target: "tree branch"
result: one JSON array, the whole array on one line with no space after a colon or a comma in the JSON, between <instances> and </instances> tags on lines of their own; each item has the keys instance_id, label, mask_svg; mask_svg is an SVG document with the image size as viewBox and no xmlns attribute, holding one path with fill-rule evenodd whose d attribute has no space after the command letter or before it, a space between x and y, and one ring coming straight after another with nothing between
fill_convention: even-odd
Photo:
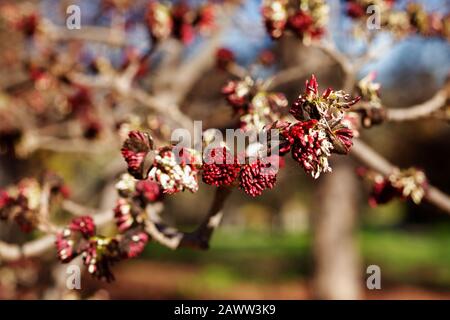
<instances>
[{"instance_id":1,"label":"tree branch","mask_svg":"<svg viewBox=\"0 0 450 320\"><path fill-rule=\"evenodd\" d=\"M70 30L65 27L61 27L57 26L50 22L51 21L46 20L44 26L44 31L50 40L57 41L65 41L76 40L96 42L103 43L107 44L111 46L122 47L126 45L126 35L121 29L115 28L102 27L94 26L84 26L79 30Z\"/></svg>"},{"instance_id":2,"label":"tree branch","mask_svg":"<svg viewBox=\"0 0 450 320\"><path fill-rule=\"evenodd\" d=\"M351 149L351 155L372 169L386 176L390 175L390 174L397 168L375 151L363 142L355 138L353 147ZM429 185L426 190L424 197L428 202L436 206L444 211L450 215L450 197L435 187L431 185Z\"/></svg>"},{"instance_id":3,"label":"tree branch","mask_svg":"<svg viewBox=\"0 0 450 320\"><path fill-rule=\"evenodd\" d=\"M448 98L447 90L444 88L436 93L432 98L420 104L411 107L405 108L390 109L386 109L387 114L385 118L389 121L397 122L414 120L426 117L443 107L445 105Z\"/></svg>"},{"instance_id":4,"label":"tree branch","mask_svg":"<svg viewBox=\"0 0 450 320\"><path fill-rule=\"evenodd\" d=\"M164 224L157 215L150 213L151 216L146 226L146 230L151 237L163 245L174 250L182 247L186 247L204 250L209 248L209 242L213 232L221 222L223 214L222 210L226 200L232 191L228 188L219 187L216 192L213 202L206 216L200 226L195 231L188 233L179 231Z\"/></svg>"}]
</instances>

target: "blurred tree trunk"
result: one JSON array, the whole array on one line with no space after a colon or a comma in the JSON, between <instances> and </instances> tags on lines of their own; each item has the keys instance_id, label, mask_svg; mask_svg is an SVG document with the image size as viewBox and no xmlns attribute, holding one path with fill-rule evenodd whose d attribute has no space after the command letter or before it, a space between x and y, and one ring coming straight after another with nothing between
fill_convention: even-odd
<instances>
[{"instance_id":1,"label":"blurred tree trunk","mask_svg":"<svg viewBox=\"0 0 450 320\"><path fill-rule=\"evenodd\" d=\"M355 236L355 232L357 220L358 207L357 203L358 193L357 178L351 164L345 159L333 159L333 173L323 175L314 200L315 208L311 218L313 233L313 250L315 266L315 273L313 281L313 296L318 299L361 299L362 289L361 267Z\"/></svg>"}]
</instances>

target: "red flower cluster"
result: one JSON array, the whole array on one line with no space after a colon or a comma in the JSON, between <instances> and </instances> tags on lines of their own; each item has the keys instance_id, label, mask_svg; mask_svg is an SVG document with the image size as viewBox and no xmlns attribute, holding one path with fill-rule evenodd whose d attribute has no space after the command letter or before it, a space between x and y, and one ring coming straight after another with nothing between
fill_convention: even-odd
<instances>
[{"instance_id":1,"label":"red flower cluster","mask_svg":"<svg viewBox=\"0 0 450 320\"><path fill-rule=\"evenodd\" d=\"M261 64L265 66L269 66L273 65L276 59L275 55L272 51L268 50L263 50L260 54L258 59Z\"/></svg>"},{"instance_id":2,"label":"red flower cluster","mask_svg":"<svg viewBox=\"0 0 450 320\"><path fill-rule=\"evenodd\" d=\"M115 237L105 237L96 235L95 225L93 219L88 216L84 216L75 219L64 229L58 234L55 241L58 257L63 263L67 263L73 260L77 256L81 255L89 273L99 279L103 279L109 282L115 278L111 271L111 266L122 259L133 258L139 255L143 250L148 240L148 235L139 230L130 230Z\"/></svg>"},{"instance_id":3,"label":"red flower cluster","mask_svg":"<svg viewBox=\"0 0 450 320\"><path fill-rule=\"evenodd\" d=\"M149 236L145 232L137 230L129 230L125 235L123 239L119 242L120 250L122 254L123 258L130 259L138 257L143 251L145 247L149 240Z\"/></svg>"},{"instance_id":4,"label":"red flower cluster","mask_svg":"<svg viewBox=\"0 0 450 320\"><path fill-rule=\"evenodd\" d=\"M376 172L363 168L358 168L357 172L359 176L364 178L371 183L371 189L368 202L371 207L375 207L380 204L384 204L389 202L395 198L405 199L410 198L414 203L419 204L425 194L428 185L426 177L423 171L412 168L405 170L397 170L388 176L384 176Z\"/></svg>"},{"instance_id":5,"label":"red flower cluster","mask_svg":"<svg viewBox=\"0 0 450 320\"><path fill-rule=\"evenodd\" d=\"M208 184L217 186L230 186L238 179L239 186L246 193L254 197L261 195L265 189L270 189L275 185L277 172L274 161L280 159L270 158L261 160L259 159L247 164L239 164L237 158L232 155L225 147L220 147L211 149L203 164L202 169L203 181Z\"/></svg>"},{"instance_id":6,"label":"red flower cluster","mask_svg":"<svg viewBox=\"0 0 450 320\"><path fill-rule=\"evenodd\" d=\"M219 48L216 53L216 65L218 69L223 70L227 70L227 69L231 64L235 62L235 57L234 52L227 48Z\"/></svg>"},{"instance_id":7,"label":"red flower cluster","mask_svg":"<svg viewBox=\"0 0 450 320\"><path fill-rule=\"evenodd\" d=\"M311 174L314 178L318 178L322 172L330 172L331 168L328 162L328 158L331 154L333 147L326 134L325 131L321 130L317 120L309 120L295 123L289 127L288 131L282 132L282 135L288 140L293 159L299 163L307 173ZM284 149L288 149L287 145Z\"/></svg>"},{"instance_id":8,"label":"red flower cluster","mask_svg":"<svg viewBox=\"0 0 450 320\"><path fill-rule=\"evenodd\" d=\"M202 168L202 176L203 180L206 184L213 185L217 186L230 185L235 181L239 173L240 168L235 157L233 157L229 151L224 147L222 148L215 148L210 151L208 155L204 161Z\"/></svg>"},{"instance_id":9,"label":"red flower cluster","mask_svg":"<svg viewBox=\"0 0 450 320\"><path fill-rule=\"evenodd\" d=\"M270 1L265 1L262 10L262 14L264 18L264 22L267 30L270 36L274 39L278 39L283 35L286 25L287 25L288 15L286 6L288 2L287 0L268 0Z\"/></svg>"},{"instance_id":10,"label":"red flower cluster","mask_svg":"<svg viewBox=\"0 0 450 320\"><path fill-rule=\"evenodd\" d=\"M328 121L332 116L332 111L340 112L340 119L343 115L343 110L347 109L359 101L361 97L357 97L353 99L342 91L334 91L330 88L324 91L322 95L319 96L317 80L313 74L310 79L306 81L305 87L305 93L300 95L294 103L289 112L298 120L308 120L313 119L320 120L324 118Z\"/></svg>"},{"instance_id":11,"label":"red flower cluster","mask_svg":"<svg viewBox=\"0 0 450 320\"><path fill-rule=\"evenodd\" d=\"M347 15L352 18L357 19L366 16L368 7L374 5L381 9L391 9L394 4L396 0L373 0L369 1L365 0L346 0L347 3L346 8Z\"/></svg>"},{"instance_id":12,"label":"red flower cluster","mask_svg":"<svg viewBox=\"0 0 450 320\"><path fill-rule=\"evenodd\" d=\"M75 92L67 98L69 108L72 115L79 119L80 122L83 127L83 133L84 137L88 139L92 139L96 138L101 133L102 127L100 122L97 117L92 99L90 89L84 86L74 85Z\"/></svg>"},{"instance_id":13,"label":"red flower cluster","mask_svg":"<svg viewBox=\"0 0 450 320\"><path fill-rule=\"evenodd\" d=\"M22 16L17 22L16 24L16 28L22 32L26 37L33 37L36 33L38 29L41 19L39 15L35 12L34 12L27 15Z\"/></svg>"},{"instance_id":14,"label":"red flower cluster","mask_svg":"<svg viewBox=\"0 0 450 320\"><path fill-rule=\"evenodd\" d=\"M320 38L324 33L324 28L316 25L313 17L308 13L301 10L295 14L289 17L288 24L291 29L295 34L301 38L305 35L309 35L313 39Z\"/></svg>"},{"instance_id":15,"label":"red flower cluster","mask_svg":"<svg viewBox=\"0 0 450 320\"><path fill-rule=\"evenodd\" d=\"M168 147L162 147L157 150L153 164L149 172L149 178L158 183L164 193L171 194L187 190L195 193L198 189L198 183L197 176L199 169L201 166L201 159L195 150L186 148Z\"/></svg>"},{"instance_id":16,"label":"red flower cluster","mask_svg":"<svg viewBox=\"0 0 450 320\"><path fill-rule=\"evenodd\" d=\"M265 130L278 130L279 134L278 146L280 155L283 155L290 151L294 159L303 167L306 172L311 174L314 178L318 178L321 173L331 171L328 161L328 157L333 153L347 154L352 145L353 130L347 126L348 121L344 121L346 115L345 110L360 100L358 98L352 100L350 96L341 91L334 91L329 88L321 95L319 95L318 88L318 84L316 79L313 74L310 80L306 80L306 86L305 93L300 95L291 108L290 113L299 121L292 124L282 121L277 121L265 127Z\"/></svg>"},{"instance_id":17,"label":"red flower cluster","mask_svg":"<svg viewBox=\"0 0 450 320\"><path fill-rule=\"evenodd\" d=\"M149 180L141 180L143 181L138 181L136 184L136 196L145 204L151 203L154 202L161 200L163 194L159 186L155 181Z\"/></svg>"},{"instance_id":18,"label":"red flower cluster","mask_svg":"<svg viewBox=\"0 0 450 320\"><path fill-rule=\"evenodd\" d=\"M37 225L40 219L39 214L41 193L42 191L41 184L37 179L25 178L16 185L9 187L8 190L0 190L0 220L4 220L15 221L23 232L31 232ZM65 187L60 179L54 179L52 183L51 193L50 195L52 198L59 195L66 197L68 193L67 188Z\"/></svg>"},{"instance_id":19,"label":"red flower cluster","mask_svg":"<svg viewBox=\"0 0 450 320\"><path fill-rule=\"evenodd\" d=\"M262 89L260 89L250 77L247 77L240 81L230 81L222 88L222 92L226 97L227 101L233 108L235 112L241 115L240 120L240 128L244 130L254 130L258 131L263 129L266 125L278 120L283 112L283 109L288 106L288 102L284 94L275 92L267 92Z\"/></svg>"},{"instance_id":20,"label":"red flower cluster","mask_svg":"<svg viewBox=\"0 0 450 320\"><path fill-rule=\"evenodd\" d=\"M450 14L445 16L438 12L433 12L429 13L425 11L422 5L418 3L409 2L406 10L398 10L394 9L395 0L347 0L347 5L346 9L347 15L353 19L365 24L367 15L367 9L371 6L377 6L381 16L380 26L390 30L398 36L404 36L412 33L416 33L425 36L434 36L446 38L450 35Z\"/></svg>"},{"instance_id":21,"label":"red flower cluster","mask_svg":"<svg viewBox=\"0 0 450 320\"><path fill-rule=\"evenodd\" d=\"M328 18L328 8L325 2L321 0L300 0L300 6L291 7L289 1L285 0L266 0L263 5L262 12L267 31L273 39L277 39L281 37L287 29L292 31L306 43L308 43L313 39L320 38L324 33L325 24Z\"/></svg>"},{"instance_id":22,"label":"red flower cluster","mask_svg":"<svg viewBox=\"0 0 450 320\"><path fill-rule=\"evenodd\" d=\"M55 244L57 249L58 258L64 263L69 262L83 251L80 245L80 238L87 240L95 235L95 226L94 222L90 216L84 216L73 219L69 226L59 233L57 235Z\"/></svg>"},{"instance_id":23,"label":"red flower cluster","mask_svg":"<svg viewBox=\"0 0 450 320\"><path fill-rule=\"evenodd\" d=\"M116 188L120 197L117 202L114 212L117 226L120 232L123 232L133 228L143 228L147 217L145 209L149 204L162 200L163 194L160 186L154 181L149 179L137 181L129 174L123 174L120 180L116 185Z\"/></svg>"},{"instance_id":24,"label":"red flower cluster","mask_svg":"<svg viewBox=\"0 0 450 320\"><path fill-rule=\"evenodd\" d=\"M264 190L273 188L276 182L276 172L271 169L271 163L267 163L258 159L258 160L252 163L243 165L240 173L239 182L239 187L244 190L245 193L254 197L261 195Z\"/></svg>"},{"instance_id":25,"label":"red flower cluster","mask_svg":"<svg viewBox=\"0 0 450 320\"><path fill-rule=\"evenodd\" d=\"M229 81L222 89L222 94L224 94L228 103L233 107L236 112L240 111L244 113L247 109L254 95L256 90L254 81L251 78L247 77L245 79L238 81Z\"/></svg>"},{"instance_id":26,"label":"red flower cluster","mask_svg":"<svg viewBox=\"0 0 450 320\"><path fill-rule=\"evenodd\" d=\"M197 9L192 8L184 2L181 2L170 7L155 1L151 1L148 6L146 17L146 20L149 32L154 41L159 41L167 38L171 36L182 41L185 44L190 44L194 39L196 32L207 32L214 26L215 8L213 4L207 4Z\"/></svg>"}]
</instances>

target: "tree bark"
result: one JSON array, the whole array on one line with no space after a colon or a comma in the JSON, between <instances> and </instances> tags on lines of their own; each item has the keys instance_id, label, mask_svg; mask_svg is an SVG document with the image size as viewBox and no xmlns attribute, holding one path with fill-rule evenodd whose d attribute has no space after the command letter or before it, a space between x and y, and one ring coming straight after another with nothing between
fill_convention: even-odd
<instances>
[{"instance_id":1,"label":"tree bark","mask_svg":"<svg viewBox=\"0 0 450 320\"><path fill-rule=\"evenodd\" d=\"M357 179L351 164L342 159L334 159L333 173L323 175L315 197L315 209L312 213L311 221L313 232L313 251L315 266L315 272L313 282L313 296L318 299L360 299L362 292L361 266L355 236L355 230L358 212L357 196L358 192Z\"/></svg>"}]
</instances>

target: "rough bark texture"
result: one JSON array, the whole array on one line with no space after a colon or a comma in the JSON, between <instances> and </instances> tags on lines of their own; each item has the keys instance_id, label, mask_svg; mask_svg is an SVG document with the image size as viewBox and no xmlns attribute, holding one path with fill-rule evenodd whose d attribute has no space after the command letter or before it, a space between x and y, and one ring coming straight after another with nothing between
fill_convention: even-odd
<instances>
[{"instance_id":1,"label":"rough bark texture","mask_svg":"<svg viewBox=\"0 0 450 320\"><path fill-rule=\"evenodd\" d=\"M333 174L322 175L315 201L315 209L312 213L313 241L313 251L315 263L315 273L313 281L313 295L319 299L361 299L362 287L362 271L355 236L358 209L357 202L358 186L353 167L340 159L334 159Z\"/></svg>"}]
</instances>

